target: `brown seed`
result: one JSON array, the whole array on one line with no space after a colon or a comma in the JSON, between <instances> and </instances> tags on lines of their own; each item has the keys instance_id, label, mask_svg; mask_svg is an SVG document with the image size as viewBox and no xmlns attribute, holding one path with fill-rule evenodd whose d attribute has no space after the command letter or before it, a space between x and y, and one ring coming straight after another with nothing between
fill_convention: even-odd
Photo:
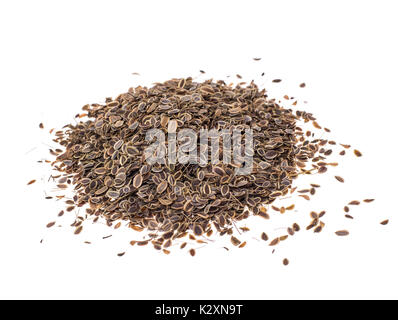
<instances>
[{"instance_id":1,"label":"brown seed","mask_svg":"<svg viewBox=\"0 0 398 320\"><path fill-rule=\"evenodd\" d=\"M260 61L262 59L260 58L253 58L254 61Z\"/></svg>"},{"instance_id":2,"label":"brown seed","mask_svg":"<svg viewBox=\"0 0 398 320\"><path fill-rule=\"evenodd\" d=\"M278 238L273 239L270 243L269 246L274 246L278 244L279 244L280 240L279 236Z\"/></svg>"},{"instance_id":3,"label":"brown seed","mask_svg":"<svg viewBox=\"0 0 398 320\"><path fill-rule=\"evenodd\" d=\"M246 246L246 241L245 241L239 245L238 248L242 248Z\"/></svg>"},{"instance_id":4,"label":"brown seed","mask_svg":"<svg viewBox=\"0 0 398 320\"><path fill-rule=\"evenodd\" d=\"M341 156L345 155L346 151L345 153L345 150L343 150L339 153Z\"/></svg>"},{"instance_id":5,"label":"brown seed","mask_svg":"<svg viewBox=\"0 0 398 320\"><path fill-rule=\"evenodd\" d=\"M295 205L293 204L291 205L287 207L286 206L286 210L293 210L295 207Z\"/></svg>"},{"instance_id":6,"label":"brown seed","mask_svg":"<svg viewBox=\"0 0 398 320\"><path fill-rule=\"evenodd\" d=\"M231 236L231 242L234 246L238 246L241 242L240 240L233 236Z\"/></svg>"},{"instance_id":7,"label":"brown seed","mask_svg":"<svg viewBox=\"0 0 398 320\"><path fill-rule=\"evenodd\" d=\"M79 228L78 226L74 232L75 235L79 235L83 229L83 226L79 226Z\"/></svg>"},{"instance_id":8,"label":"brown seed","mask_svg":"<svg viewBox=\"0 0 398 320\"><path fill-rule=\"evenodd\" d=\"M143 181L142 175L141 174L137 174L134 178L133 180L133 184L134 188L138 189L141 185Z\"/></svg>"},{"instance_id":9,"label":"brown seed","mask_svg":"<svg viewBox=\"0 0 398 320\"><path fill-rule=\"evenodd\" d=\"M326 166L322 166L318 169L318 173L320 173L321 174L326 172L327 171L327 167Z\"/></svg>"},{"instance_id":10,"label":"brown seed","mask_svg":"<svg viewBox=\"0 0 398 320\"><path fill-rule=\"evenodd\" d=\"M305 83L301 83L300 86L302 88L306 87L306 84Z\"/></svg>"},{"instance_id":11,"label":"brown seed","mask_svg":"<svg viewBox=\"0 0 398 320\"><path fill-rule=\"evenodd\" d=\"M348 206L344 206L344 211L348 213L350 210Z\"/></svg>"},{"instance_id":12,"label":"brown seed","mask_svg":"<svg viewBox=\"0 0 398 320\"><path fill-rule=\"evenodd\" d=\"M312 123L314 127L318 129L322 129L322 127L315 121L312 122Z\"/></svg>"},{"instance_id":13,"label":"brown seed","mask_svg":"<svg viewBox=\"0 0 398 320\"><path fill-rule=\"evenodd\" d=\"M349 219L355 219L350 215L346 214L345 217Z\"/></svg>"},{"instance_id":14,"label":"brown seed","mask_svg":"<svg viewBox=\"0 0 398 320\"><path fill-rule=\"evenodd\" d=\"M355 200L348 203L350 205L359 205L360 203L360 201Z\"/></svg>"},{"instance_id":15,"label":"brown seed","mask_svg":"<svg viewBox=\"0 0 398 320\"><path fill-rule=\"evenodd\" d=\"M265 241L269 241L267 240L269 239L266 233L264 231L261 235L261 239Z\"/></svg>"},{"instance_id":16,"label":"brown seed","mask_svg":"<svg viewBox=\"0 0 398 320\"><path fill-rule=\"evenodd\" d=\"M284 259L283 260L283 265L286 266L289 264L289 260L286 258Z\"/></svg>"},{"instance_id":17,"label":"brown seed","mask_svg":"<svg viewBox=\"0 0 398 320\"><path fill-rule=\"evenodd\" d=\"M318 219L318 214L316 212L312 211L311 213L310 211L310 217L313 219Z\"/></svg>"},{"instance_id":18,"label":"brown seed","mask_svg":"<svg viewBox=\"0 0 398 320\"><path fill-rule=\"evenodd\" d=\"M322 226L319 226L314 229L314 233L320 233L322 230Z\"/></svg>"},{"instance_id":19,"label":"brown seed","mask_svg":"<svg viewBox=\"0 0 398 320\"><path fill-rule=\"evenodd\" d=\"M202 227L201 226L196 224L193 229L194 230L194 234L197 236L201 236L203 233L204 232Z\"/></svg>"},{"instance_id":20,"label":"brown seed","mask_svg":"<svg viewBox=\"0 0 398 320\"><path fill-rule=\"evenodd\" d=\"M363 202L368 203L372 202L376 199L364 199Z\"/></svg>"},{"instance_id":21,"label":"brown seed","mask_svg":"<svg viewBox=\"0 0 398 320\"><path fill-rule=\"evenodd\" d=\"M28 182L27 185L30 185L36 182L36 180L32 180Z\"/></svg>"},{"instance_id":22,"label":"brown seed","mask_svg":"<svg viewBox=\"0 0 398 320\"><path fill-rule=\"evenodd\" d=\"M300 231L300 226L296 223L294 223L293 226L293 230L296 232Z\"/></svg>"},{"instance_id":23,"label":"brown seed","mask_svg":"<svg viewBox=\"0 0 398 320\"><path fill-rule=\"evenodd\" d=\"M383 220L383 221L379 223L382 225L387 225L389 222L388 218L387 220Z\"/></svg>"},{"instance_id":24,"label":"brown seed","mask_svg":"<svg viewBox=\"0 0 398 320\"><path fill-rule=\"evenodd\" d=\"M359 150L355 149L354 148L354 153L357 157L361 157L362 155L362 154Z\"/></svg>"},{"instance_id":25,"label":"brown seed","mask_svg":"<svg viewBox=\"0 0 398 320\"><path fill-rule=\"evenodd\" d=\"M118 253L117 256L121 257L125 255L125 252L120 252L122 253Z\"/></svg>"},{"instance_id":26,"label":"brown seed","mask_svg":"<svg viewBox=\"0 0 398 320\"><path fill-rule=\"evenodd\" d=\"M339 176L335 176L336 180L342 183L344 183L344 179L343 178Z\"/></svg>"},{"instance_id":27,"label":"brown seed","mask_svg":"<svg viewBox=\"0 0 398 320\"><path fill-rule=\"evenodd\" d=\"M349 232L346 230L339 230L341 231L336 231L335 234L339 236L345 236L349 235Z\"/></svg>"},{"instance_id":28,"label":"brown seed","mask_svg":"<svg viewBox=\"0 0 398 320\"><path fill-rule=\"evenodd\" d=\"M55 225L56 222L51 222L47 224L46 227L49 228L50 228Z\"/></svg>"},{"instance_id":29,"label":"brown seed","mask_svg":"<svg viewBox=\"0 0 398 320\"><path fill-rule=\"evenodd\" d=\"M196 253L194 249L190 249L189 252L191 256L195 256Z\"/></svg>"},{"instance_id":30,"label":"brown seed","mask_svg":"<svg viewBox=\"0 0 398 320\"><path fill-rule=\"evenodd\" d=\"M283 80L279 79L275 79L273 80L272 81L272 82L277 83L281 82Z\"/></svg>"},{"instance_id":31,"label":"brown seed","mask_svg":"<svg viewBox=\"0 0 398 320\"><path fill-rule=\"evenodd\" d=\"M157 187L157 193L162 193L166 190L168 185L167 181L162 181Z\"/></svg>"}]
</instances>

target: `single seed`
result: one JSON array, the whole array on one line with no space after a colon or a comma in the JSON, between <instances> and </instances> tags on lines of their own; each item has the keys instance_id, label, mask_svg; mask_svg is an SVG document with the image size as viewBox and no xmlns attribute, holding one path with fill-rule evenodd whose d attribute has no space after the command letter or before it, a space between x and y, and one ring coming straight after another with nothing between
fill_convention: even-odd
<instances>
[{"instance_id":1,"label":"single seed","mask_svg":"<svg viewBox=\"0 0 398 320\"><path fill-rule=\"evenodd\" d=\"M336 180L342 183L344 183L344 179L343 178L339 176L335 176Z\"/></svg>"},{"instance_id":2,"label":"single seed","mask_svg":"<svg viewBox=\"0 0 398 320\"><path fill-rule=\"evenodd\" d=\"M362 155L362 154L359 150L355 149L354 148L354 153L357 157L361 157Z\"/></svg>"},{"instance_id":3,"label":"single seed","mask_svg":"<svg viewBox=\"0 0 398 320\"><path fill-rule=\"evenodd\" d=\"M51 222L47 224L46 227L49 228L50 228L55 225L56 222Z\"/></svg>"},{"instance_id":4,"label":"single seed","mask_svg":"<svg viewBox=\"0 0 398 320\"><path fill-rule=\"evenodd\" d=\"M286 258L284 258L283 261L283 265L286 266L289 264L289 260Z\"/></svg>"}]
</instances>

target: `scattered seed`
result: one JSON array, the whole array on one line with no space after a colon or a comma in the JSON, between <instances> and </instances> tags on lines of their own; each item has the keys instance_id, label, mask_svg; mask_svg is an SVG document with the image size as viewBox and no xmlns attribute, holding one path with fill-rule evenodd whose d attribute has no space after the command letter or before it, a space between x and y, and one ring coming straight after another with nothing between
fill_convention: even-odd
<instances>
[{"instance_id":1,"label":"scattered seed","mask_svg":"<svg viewBox=\"0 0 398 320\"><path fill-rule=\"evenodd\" d=\"M50 228L55 225L56 222L51 222L47 224L46 227L49 228Z\"/></svg>"},{"instance_id":2,"label":"scattered seed","mask_svg":"<svg viewBox=\"0 0 398 320\"><path fill-rule=\"evenodd\" d=\"M357 157L361 157L362 155L362 154L359 150L355 149L354 152L354 153Z\"/></svg>"},{"instance_id":3,"label":"scattered seed","mask_svg":"<svg viewBox=\"0 0 398 320\"><path fill-rule=\"evenodd\" d=\"M289 260L286 258L284 259L283 260L283 265L286 266L289 264Z\"/></svg>"},{"instance_id":4,"label":"scattered seed","mask_svg":"<svg viewBox=\"0 0 398 320\"><path fill-rule=\"evenodd\" d=\"M349 235L349 231L345 230L339 230L341 231L336 231L335 234L339 236L345 236Z\"/></svg>"},{"instance_id":5,"label":"scattered seed","mask_svg":"<svg viewBox=\"0 0 398 320\"><path fill-rule=\"evenodd\" d=\"M343 178L339 176L335 176L336 180L342 183L344 183L344 179Z\"/></svg>"},{"instance_id":6,"label":"scattered seed","mask_svg":"<svg viewBox=\"0 0 398 320\"><path fill-rule=\"evenodd\" d=\"M80 227L77 227L74 233L75 235L79 235L83 229L83 226L78 226Z\"/></svg>"}]
</instances>

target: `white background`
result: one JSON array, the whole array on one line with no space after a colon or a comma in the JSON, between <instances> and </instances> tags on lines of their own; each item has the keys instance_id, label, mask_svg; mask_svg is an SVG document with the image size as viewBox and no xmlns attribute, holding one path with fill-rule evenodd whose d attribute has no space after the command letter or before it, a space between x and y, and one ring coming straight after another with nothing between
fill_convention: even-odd
<instances>
[{"instance_id":1,"label":"white background","mask_svg":"<svg viewBox=\"0 0 398 320\"><path fill-rule=\"evenodd\" d=\"M397 33L396 1L94 1L1 1L0 12L1 175L0 272L0 298L216 299L367 298L398 298L397 219L396 173L397 145ZM226 251L220 241L199 250L194 258L176 248L168 257L148 247L129 247L128 241L138 237L135 232L121 228L116 233L104 226L87 224L81 236L74 236L69 225L73 217L55 218L63 204L43 198L50 187L46 182L50 173L48 167L38 164L37 160L48 158L48 145L53 146L47 130L69 123L84 104L104 101L105 97L113 97L133 86L185 76L198 76L200 68L207 72L199 80L212 77L226 80L238 73L267 87L274 96L288 94L299 98L299 107L315 114L321 124L332 129L331 137L339 142L348 143L361 150L364 156L359 159L352 156L352 151L326 176L299 180L298 185L305 187L311 182L323 184L313 201L295 200L297 211L279 215L274 212L270 221L253 218L244 221L254 232L241 237L250 240L246 248ZM256 240L261 232L281 234L281 228L296 220L308 223L310 210L327 210L325 231L318 235L303 231L279 246L273 255L266 243ZM353 221L345 219L342 208L347 201L371 197L377 201L352 209ZM333 235L337 229L348 229L352 233L346 239ZM334 173L343 176L347 183L339 184L333 177ZM63 227L44 228L47 223L55 220ZM39 180L35 185L25 186L31 178ZM270 83L275 77L284 80L278 85ZM292 262L286 268L281 261L286 257ZM387 227L379 224L383 219L391 219ZM126 255L121 258L115 255L127 249ZM297 87L303 81L307 83L307 89ZM115 235L106 241L100 238L109 234ZM45 130L38 129L39 122L44 122ZM252 57L261 57L262 61L254 62Z\"/></svg>"}]
</instances>

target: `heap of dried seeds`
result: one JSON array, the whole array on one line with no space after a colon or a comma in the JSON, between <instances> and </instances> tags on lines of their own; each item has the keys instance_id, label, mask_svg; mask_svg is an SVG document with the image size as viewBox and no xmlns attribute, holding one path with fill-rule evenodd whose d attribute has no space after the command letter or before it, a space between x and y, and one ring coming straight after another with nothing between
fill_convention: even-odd
<instances>
[{"instance_id":1,"label":"heap of dried seeds","mask_svg":"<svg viewBox=\"0 0 398 320\"><path fill-rule=\"evenodd\" d=\"M133 88L115 99L107 98L105 104L84 105L84 114L76 116L78 123L66 125L62 130L56 131L54 141L64 148L49 151L56 157L51 166L60 173L53 177L59 189L64 190L72 185L74 194L73 200L67 200L67 211L86 206L86 218L93 217L96 222L101 216L109 226L120 227L120 221L125 221L134 231L148 230L150 240L130 242L139 245L153 244L154 248L168 254L173 241L188 235L194 241L202 235L210 236L214 229L221 235L229 234L234 246L243 247L246 243L233 236L232 225L237 221L248 218L250 214L270 219L265 206L273 203L275 199L293 192L292 181L302 174L325 173L328 166L337 166L324 160L333 152L325 145L336 145L334 141L314 138L310 131L306 133L298 126L298 122L311 122L315 128L322 129L311 113L282 108L253 82L247 85L228 85L223 81L194 82L192 78L186 78L157 83L152 88L140 87ZM155 128L160 129L166 133L188 128L197 132L201 129L238 130L253 129L254 150L245 150L253 155L253 169L250 175L235 175L235 169L241 165L237 163L224 164L221 158L218 165L180 164L147 164L143 152L150 144L145 138L147 131ZM318 214L313 212L311 224L307 228L320 232L325 224L319 218L325 213ZM299 191L304 199L309 200L319 186L314 184L310 188ZM81 234L84 218L79 216L74 223L75 234ZM269 245L274 246L289 236L285 235L271 240ZM301 229L295 224L287 230L290 236ZM293 209L294 205L280 208L272 207L281 213ZM337 235L347 235L347 231L337 231ZM268 237L264 232L260 239L267 241ZM191 248L189 252L193 257L196 251ZM336 176L337 181L344 182L343 178ZM87 121L80 120L87 115ZM355 150L357 156L361 155L359 151ZM187 246L185 241L180 248ZM207 148L212 152L210 143ZM281 82L279 78L272 82ZM351 146L342 145L345 149ZM357 204L355 200L350 205Z\"/></svg>"}]
</instances>

